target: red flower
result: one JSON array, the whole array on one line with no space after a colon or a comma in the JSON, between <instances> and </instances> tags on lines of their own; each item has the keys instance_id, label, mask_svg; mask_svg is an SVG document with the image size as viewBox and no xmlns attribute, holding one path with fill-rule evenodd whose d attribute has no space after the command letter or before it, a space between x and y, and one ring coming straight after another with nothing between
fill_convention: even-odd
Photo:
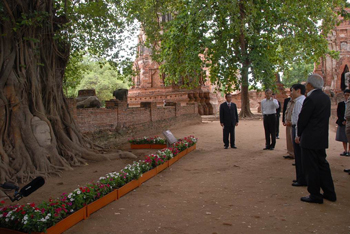
<instances>
[{"instance_id":1,"label":"red flower","mask_svg":"<svg viewBox=\"0 0 350 234\"><path fill-rule=\"evenodd\" d=\"M35 207L35 203L31 203L30 205L33 209Z\"/></svg>"},{"instance_id":2,"label":"red flower","mask_svg":"<svg viewBox=\"0 0 350 234\"><path fill-rule=\"evenodd\" d=\"M24 211L21 212L22 216L23 215L27 213Z\"/></svg>"},{"instance_id":3,"label":"red flower","mask_svg":"<svg viewBox=\"0 0 350 234\"><path fill-rule=\"evenodd\" d=\"M5 201L3 199L0 203L3 204L5 204Z\"/></svg>"}]
</instances>

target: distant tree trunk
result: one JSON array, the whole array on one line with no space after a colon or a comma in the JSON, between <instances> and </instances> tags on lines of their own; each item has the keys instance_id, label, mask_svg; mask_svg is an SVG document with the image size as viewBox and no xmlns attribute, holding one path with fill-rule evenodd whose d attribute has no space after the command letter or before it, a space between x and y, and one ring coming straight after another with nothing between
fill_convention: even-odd
<instances>
[{"instance_id":1,"label":"distant tree trunk","mask_svg":"<svg viewBox=\"0 0 350 234\"><path fill-rule=\"evenodd\" d=\"M241 53L242 62L241 77L242 84L241 85L241 110L239 115L241 118L248 117L252 117L253 115L250 109L249 90L248 70L249 68L250 63L251 63L248 58L248 52L247 43L244 32L245 24L244 20L246 16L244 4L241 1L239 4L241 20L240 31L240 37L239 37Z\"/></svg>"},{"instance_id":2,"label":"distant tree trunk","mask_svg":"<svg viewBox=\"0 0 350 234\"><path fill-rule=\"evenodd\" d=\"M111 158L118 158L122 152L112 155L102 155L92 150L93 146L88 140L84 138L78 129L69 111L67 102L63 94L62 83L66 65L68 61L70 50L69 44L63 40L57 41L54 37L58 35L59 25L67 22L64 17L55 18L54 0L0 0L0 12L1 16L0 33L0 116L0 182L18 180L23 182L38 175L46 176L50 174L56 174L61 170L69 170L74 166L85 164L85 160L105 160ZM40 142L40 134L44 136L44 143ZM39 122L42 128L37 128ZM48 139L45 134L45 126Z\"/></svg>"},{"instance_id":3,"label":"distant tree trunk","mask_svg":"<svg viewBox=\"0 0 350 234\"><path fill-rule=\"evenodd\" d=\"M242 78L241 93L241 110L239 114L240 117L243 118L248 117L252 117L253 115L250 109L249 89L248 74L248 65L246 64L244 64L242 70L242 75L241 73Z\"/></svg>"}]
</instances>

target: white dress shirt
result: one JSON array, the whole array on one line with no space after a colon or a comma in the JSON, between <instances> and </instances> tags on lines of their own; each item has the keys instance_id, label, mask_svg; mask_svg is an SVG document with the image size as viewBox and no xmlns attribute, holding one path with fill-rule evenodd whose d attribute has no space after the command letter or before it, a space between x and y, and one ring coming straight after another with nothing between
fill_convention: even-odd
<instances>
[{"instance_id":1,"label":"white dress shirt","mask_svg":"<svg viewBox=\"0 0 350 234\"><path fill-rule=\"evenodd\" d=\"M276 109L279 108L278 100L271 98L267 100L266 98L262 100L261 104L262 114L265 115L276 114Z\"/></svg>"},{"instance_id":2,"label":"white dress shirt","mask_svg":"<svg viewBox=\"0 0 350 234\"><path fill-rule=\"evenodd\" d=\"M292 117L291 119L292 125L297 125L298 120L299 116L300 113L303 105L303 103L306 97L303 95L299 96L299 97L295 99L295 103L292 113Z\"/></svg>"},{"instance_id":3,"label":"white dress shirt","mask_svg":"<svg viewBox=\"0 0 350 234\"><path fill-rule=\"evenodd\" d=\"M307 96L310 96L312 92L316 90L317 89L313 89L307 93Z\"/></svg>"},{"instance_id":4,"label":"white dress shirt","mask_svg":"<svg viewBox=\"0 0 350 234\"><path fill-rule=\"evenodd\" d=\"M297 124L299 116L300 113L303 105L303 103L306 98L304 95L303 95L299 96L299 97L295 99L295 103L292 114L292 125L296 125L295 126L296 136L297 134ZM311 92L314 90L310 91Z\"/></svg>"}]
</instances>

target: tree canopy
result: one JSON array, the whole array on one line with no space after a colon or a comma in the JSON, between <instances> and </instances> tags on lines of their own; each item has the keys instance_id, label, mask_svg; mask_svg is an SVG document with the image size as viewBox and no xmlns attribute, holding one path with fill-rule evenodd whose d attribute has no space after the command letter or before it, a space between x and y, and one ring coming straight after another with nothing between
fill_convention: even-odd
<instances>
[{"instance_id":1,"label":"tree canopy","mask_svg":"<svg viewBox=\"0 0 350 234\"><path fill-rule=\"evenodd\" d=\"M240 89L242 93L242 107L241 116L247 116L251 114L249 109L248 86L262 82L265 88L274 88L276 72L283 71L292 63L298 61L315 62L324 54L334 54L328 50L326 36L338 21L338 15L344 14L345 0L330 1L326 0L302 0L298 1L290 0L268 0L225 0L221 1L205 0L129 0L125 5L130 9L129 13L140 21L148 37L148 44L154 51L153 59L161 63L160 69L166 74L166 78L169 83L184 78L192 82L192 86L196 86L203 67L210 67L210 80L222 90L229 92L233 89ZM162 16L170 14L171 21L162 21ZM204 58L198 56L203 53Z\"/></svg>"},{"instance_id":2,"label":"tree canopy","mask_svg":"<svg viewBox=\"0 0 350 234\"><path fill-rule=\"evenodd\" d=\"M309 74L313 72L314 68L314 64L312 63L307 64L303 63L299 64L295 63L296 64L292 64L288 69L284 70L284 72L282 78L282 82L285 86L286 87L290 87L294 84L300 83L306 81Z\"/></svg>"}]
</instances>

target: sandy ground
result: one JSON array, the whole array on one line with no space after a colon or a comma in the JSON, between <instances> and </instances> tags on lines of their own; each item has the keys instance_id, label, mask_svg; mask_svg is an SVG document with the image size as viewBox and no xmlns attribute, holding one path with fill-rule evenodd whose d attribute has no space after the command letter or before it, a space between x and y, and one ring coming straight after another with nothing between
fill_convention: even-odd
<instances>
[{"instance_id":1,"label":"sandy ground","mask_svg":"<svg viewBox=\"0 0 350 234\"><path fill-rule=\"evenodd\" d=\"M299 198L308 194L306 187L292 187L291 183L295 176L295 168L292 160L288 160L281 157L286 154L285 145L285 128L280 126L281 134L274 151L263 151L264 143L263 125L261 120L242 120L236 130L236 144L238 149L224 149L222 141L222 130L218 121L208 122L180 129L171 129L175 136L182 137L192 134L199 138L196 151L192 152L174 165L119 200L110 204L92 215L86 220L81 222L64 233L70 234L82 233L244 233L350 233L350 175L343 172L343 168L350 168L350 157L344 157L338 156L342 151L341 143L335 141L335 133L333 128L330 132L330 147L327 151L338 198L337 202L324 201L324 205L302 203ZM96 180L108 172L118 170L131 161L125 160L117 160L109 162L96 163L67 172L63 173L62 178L49 178L44 186L22 202L38 201L58 196L61 192L69 192L91 180ZM140 158L153 150L133 150Z\"/></svg>"}]
</instances>

